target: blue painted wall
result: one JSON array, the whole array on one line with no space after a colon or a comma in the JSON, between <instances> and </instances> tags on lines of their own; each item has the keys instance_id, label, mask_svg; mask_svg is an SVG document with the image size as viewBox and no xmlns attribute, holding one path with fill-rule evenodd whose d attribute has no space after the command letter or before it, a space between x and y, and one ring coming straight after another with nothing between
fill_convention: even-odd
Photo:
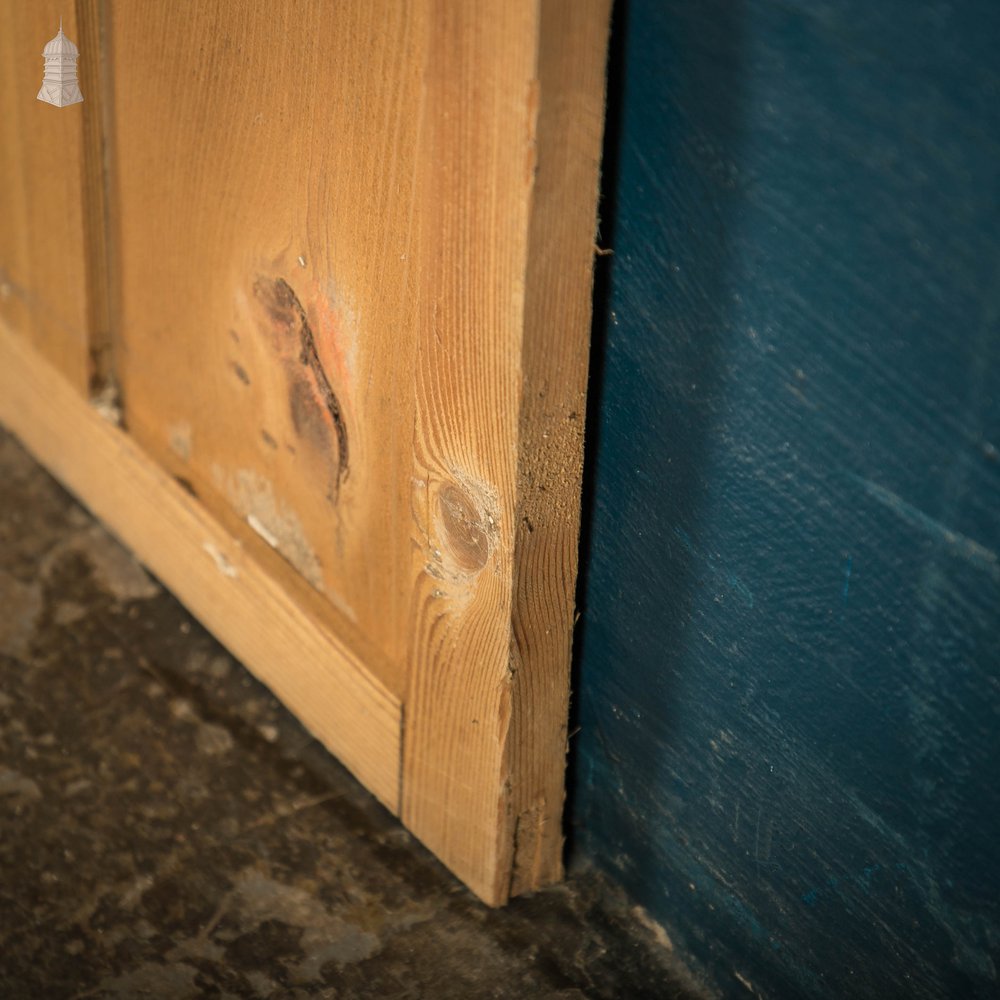
<instances>
[{"instance_id":1,"label":"blue painted wall","mask_svg":"<svg viewBox=\"0 0 1000 1000\"><path fill-rule=\"evenodd\" d=\"M997 997L1000 993L1000 36L1000 2L913 0L635 0L619 5L603 237L616 254L602 259L588 505L571 815L575 849L595 858L623 881L723 995L773 997Z\"/></svg>"}]
</instances>

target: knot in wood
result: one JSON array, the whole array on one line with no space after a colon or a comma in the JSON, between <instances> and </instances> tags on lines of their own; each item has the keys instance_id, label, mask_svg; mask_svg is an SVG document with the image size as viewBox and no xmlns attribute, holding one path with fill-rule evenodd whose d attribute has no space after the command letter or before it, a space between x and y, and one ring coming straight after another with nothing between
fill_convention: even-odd
<instances>
[{"instance_id":1,"label":"knot in wood","mask_svg":"<svg viewBox=\"0 0 1000 1000\"><path fill-rule=\"evenodd\" d=\"M447 484L438 491L438 505L440 533L461 570L472 573L479 572L485 565L490 555L490 532L484 518L466 491L456 484Z\"/></svg>"}]
</instances>

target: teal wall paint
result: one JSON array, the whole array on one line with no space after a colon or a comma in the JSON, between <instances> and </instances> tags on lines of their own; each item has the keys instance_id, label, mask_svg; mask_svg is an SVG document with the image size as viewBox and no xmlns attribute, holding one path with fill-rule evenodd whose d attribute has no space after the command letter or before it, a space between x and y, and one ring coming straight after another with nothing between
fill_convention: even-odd
<instances>
[{"instance_id":1,"label":"teal wall paint","mask_svg":"<svg viewBox=\"0 0 1000 1000\"><path fill-rule=\"evenodd\" d=\"M1000 3L849 0L633 0L618 7L602 238L616 253L600 260L580 635L570 800L573 851L595 858L626 884L723 995L774 997L995 997L1000 994L1000 31Z\"/></svg>"}]
</instances>

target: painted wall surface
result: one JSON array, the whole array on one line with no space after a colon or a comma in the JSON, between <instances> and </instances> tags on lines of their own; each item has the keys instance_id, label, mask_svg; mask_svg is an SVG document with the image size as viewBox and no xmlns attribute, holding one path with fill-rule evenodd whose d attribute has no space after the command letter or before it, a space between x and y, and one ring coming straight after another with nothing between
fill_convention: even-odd
<instances>
[{"instance_id":1,"label":"painted wall surface","mask_svg":"<svg viewBox=\"0 0 1000 1000\"><path fill-rule=\"evenodd\" d=\"M620 77L613 87L603 242L615 251L598 262L607 283L594 382L591 471L571 801L574 846L615 873L724 995L773 997L998 997L1000 946L1000 3L916 0L632 0L617 11Z\"/></svg>"}]
</instances>

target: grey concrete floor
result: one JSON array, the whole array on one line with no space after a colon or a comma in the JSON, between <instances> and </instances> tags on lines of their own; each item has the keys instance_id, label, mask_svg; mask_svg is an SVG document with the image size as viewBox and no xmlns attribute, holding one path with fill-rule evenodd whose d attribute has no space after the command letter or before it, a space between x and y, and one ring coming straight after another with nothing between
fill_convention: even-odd
<instances>
[{"instance_id":1,"label":"grey concrete floor","mask_svg":"<svg viewBox=\"0 0 1000 1000\"><path fill-rule=\"evenodd\" d=\"M696 994L664 941L602 876L584 867L563 884L495 911L482 906L382 809L224 649L10 438L0 432L0 998L247 998L681 998Z\"/></svg>"}]
</instances>

